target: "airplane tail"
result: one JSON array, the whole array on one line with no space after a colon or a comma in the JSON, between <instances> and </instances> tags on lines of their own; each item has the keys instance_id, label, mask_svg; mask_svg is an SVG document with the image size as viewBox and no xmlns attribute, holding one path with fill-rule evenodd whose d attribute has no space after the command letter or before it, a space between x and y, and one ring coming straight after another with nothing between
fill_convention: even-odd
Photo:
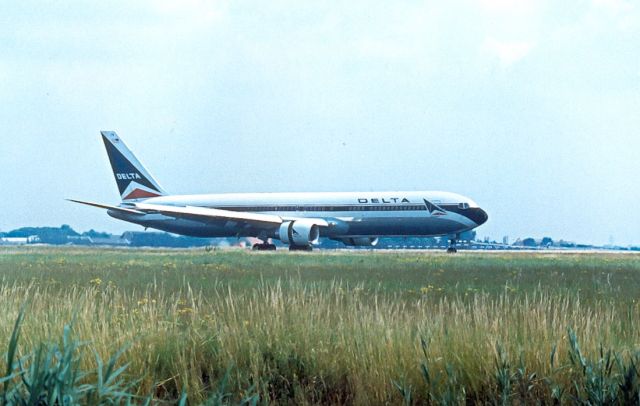
<instances>
[{"instance_id":1,"label":"airplane tail","mask_svg":"<svg viewBox=\"0 0 640 406\"><path fill-rule=\"evenodd\" d=\"M101 131L102 136L121 197L122 201L138 201L153 197L166 195L166 193L143 166L116 133L112 131Z\"/></svg>"}]
</instances>

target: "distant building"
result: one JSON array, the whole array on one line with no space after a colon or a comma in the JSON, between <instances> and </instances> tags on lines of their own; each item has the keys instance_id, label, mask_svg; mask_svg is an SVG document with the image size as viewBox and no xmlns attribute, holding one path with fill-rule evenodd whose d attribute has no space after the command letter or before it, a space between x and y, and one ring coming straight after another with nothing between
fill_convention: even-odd
<instances>
[{"instance_id":1,"label":"distant building","mask_svg":"<svg viewBox=\"0 0 640 406\"><path fill-rule=\"evenodd\" d=\"M108 237L91 237L93 245L112 246L127 246L131 245L131 241L123 236L112 235Z\"/></svg>"},{"instance_id":2,"label":"distant building","mask_svg":"<svg viewBox=\"0 0 640 406\"><path fill-rule=\"evenodd\" d=\"M30 236L28 237L0 237L0 245L14 245L12 246L21 245L33 244L39 242L39 236Z\"/></svg>"},{"instance_id":3,"label":"distant building","mask_svg":"<svg viewBox=\"0 0 640 406\"><path fill-rule=\"evenodd\" d=\"M69 236L68 235L67 240L69 244L78 245L83 245L87 246L92 244L93 243L91 238L87 236Z\"/></svg>"},{"instance_id":4,"label":"distant building","mask_svg":"<svg viewBox=\"0 0 640 406\"><path fill-rule=\"evenodd\" d=\"M66 238L69 244L77 245L90 246L127 246L131 244L129 240L120 236L113 235L99 236L91 236L84 235L80 236L70 236Z\"/></svg>"}]
</instances>

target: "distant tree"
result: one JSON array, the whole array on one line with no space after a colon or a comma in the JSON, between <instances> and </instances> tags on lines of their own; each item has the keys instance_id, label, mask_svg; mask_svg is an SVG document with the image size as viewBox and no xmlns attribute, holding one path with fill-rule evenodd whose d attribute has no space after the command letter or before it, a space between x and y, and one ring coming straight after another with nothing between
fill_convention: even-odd
<instances>
[{"instance_id":1,"label":"distant tree","mask_svg":"<svg viewBox=\"0 0 640 406\"><path fill-rule=\"evenodd\" d=\"M7 237L25 238L33 236L39 237L39 242L47 244L52 244L56 245L68 243L68 236L79 236L79 234L72 229L69 225L64 225L59 228L49 227L28 227L17 229L7 233Z\"/></svg>"},{"instance_id":2,"label":"distant tree","mask_svg":"<svg viewBox=\"0 0 640 406\"><path fill-rule=\"evenodd\" d=\"M78 233L73 230L70 225L64 224L60 227L60 229L62 232L78 236Z\"/></svg>"},{"instance_id":3,"label":"distant tree","mask_svg":"<svg viewBox=\"0 0 640 406\"><path fill-rule=\"evenodd\" d=\"M528 247L535 247L537 246L536 242L534 238L528 237L530 238L525 238L522 242L523 246Z\"/></svg>"},{"instance_id":4,"label":"distant tree","mask_svg":"<svg viewBox=\"0 0 640 406\"><path fill-rule=\"evenodd\" d=\"M541 245L545 247L553 246L554 242L552 238L548 237L544 237L541 242Z\"/></svg>"},{"instance_id":5,"label":"distant tree","mask_svg":"<svg viewBox=\"0 0 640 406\"><path fill-rule=\"evenodd\" d=\"M84 236L92 238L108 238L112 235L106 232L99 232L92 229L88 231L81 234Z\"/></svg>"},{"instance_id":6,"label":"distant tree","mask_svg":"<svg viewBox=\"0 0 640 406\"><path fill-rule=\"evenodd\" d=\"M572 242L561 240L560 240L558 244L560 247L567 248L575 248L576 246L576 244Z\"/></svg>"}]
</instances>

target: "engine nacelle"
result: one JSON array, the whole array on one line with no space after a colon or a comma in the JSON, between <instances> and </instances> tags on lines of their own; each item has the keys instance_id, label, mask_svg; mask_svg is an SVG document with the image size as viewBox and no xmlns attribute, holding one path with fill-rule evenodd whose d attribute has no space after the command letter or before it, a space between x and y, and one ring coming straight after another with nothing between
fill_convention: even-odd
<instances>
[{"instance_id":1,"label":"engine nacelle","mask_svg":"<svg viewBox=\"0 0 640 406\"><path fill-rule=\"evenodd\" d=\"M348 238L344 238L339 240L348 246L373 246L377 245L378 241L378 237L350 237Z\"/></svg>"},{"instance_id":2,"label":"engine nacelle","mask_svg":"<svg viewBox=\"0 0 640 406\"><path fill-rule=\"evenodd\" d=\"M317 244L319 242L320 234L319 225L313 220L300 219L298 220L285 222L280 225L278 237L282 242L291 246L308 246Z\"/></svg>"}]
</instances>

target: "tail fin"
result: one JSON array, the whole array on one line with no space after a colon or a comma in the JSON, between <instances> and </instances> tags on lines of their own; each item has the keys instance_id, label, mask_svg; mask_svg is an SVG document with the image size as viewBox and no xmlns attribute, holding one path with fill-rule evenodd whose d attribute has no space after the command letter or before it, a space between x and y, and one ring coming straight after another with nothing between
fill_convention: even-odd
<instances>
[{"instance_id":1,"label":"tail fin","mask_svg":"<svg viewBox=\"0 0 640 406\"><path fill-rule=\"evenodd\" d=\"M101 131L102 136L118 187L121 197L123 201L133 201L166 195L165 191L159 185L137 159L115 132L111 131Z\"/></svg>"}]
</instances>

